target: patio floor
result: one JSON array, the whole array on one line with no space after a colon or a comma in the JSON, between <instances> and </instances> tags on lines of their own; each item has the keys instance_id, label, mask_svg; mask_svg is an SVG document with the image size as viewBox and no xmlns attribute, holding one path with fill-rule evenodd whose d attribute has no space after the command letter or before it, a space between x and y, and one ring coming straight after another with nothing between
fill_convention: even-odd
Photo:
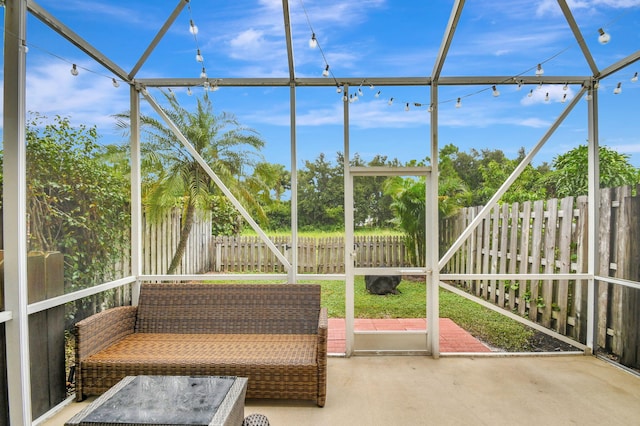
<instances>
[{"instance_id":1,"label":"patio floor","mask_svg":"<svg viewBox=\"0 0 640 426\"><path fill-rule=\"evenodd\" d=\"M385 426L406 425L520 425L524 426L557 425L636 425L640 416L640 377L592 356L576 355L556 355L552 356L472 356L432 358L426 356L330 357L328 361L328 382L326 407L318 408L311 402L260 400L246 400L245 415L261 413L267 416L271 426L294 425L349 425ZM39 423L44 426L60 426L90 402L91 398L81 403L72 403L47 421Z\"/></svg>"},{"instance_id":2,"label":"patio floor","mask_svg":"<svg viewBox=\"0 0 640 426\"><path fill-rule=\"evenodd\" d=\"M463 352L468 353L491 352L490 348L463 329L451 320L447 318L440 318L440 352L451 353L458 353ZM426 331L426 319L414 318L409 319L354 319L354 327L356 331ZM345 353L345 319L330 318L328 332L328 354L341 354Z\"/></svg>"}]
</instances>

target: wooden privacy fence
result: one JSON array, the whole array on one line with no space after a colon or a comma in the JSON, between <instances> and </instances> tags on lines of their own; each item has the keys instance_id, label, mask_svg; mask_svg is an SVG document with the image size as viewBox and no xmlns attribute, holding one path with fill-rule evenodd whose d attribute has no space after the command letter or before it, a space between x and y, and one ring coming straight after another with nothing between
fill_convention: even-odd
<instances>
[{"instance_id":1,"label":"wooden privacy fence","mask_svg":"<svg viewBox=\"0 0 640 426\"><path fill-rule=\"evenodd\" d=\"M251 272L274 273L284 272L283 266L272 251L265 245L259 237L249 236L241 237L216 237L214 241L215 258L214 263L216 272ZM311 237L299 237L298 242L298 272L319 274L344 273L345 269L344 255L345 247L344 237L315 238ZM354 239L354 249L356 253L356 266L361 267L377 267L381 266L394 267L407 266L406 261L407 257L403 238L399 236L361 236ZM291 261L291 237L276 237L271 240L280 251Z\"/></svg>"},{"instance_id":2,"label":"wooden privacy fence","mask_svg":"<svg viewBox=\"0 0 640 426\"><path fill-rule=\"evenodd\" d=\"M587 272L588 240L588 203L586 197L568 197L560 200L554 199L495 206L446 265L444 272L455 273L570 273ZM586 342L587 284L585 280L466 280L456 283L469 291L499 306L517 313L558 332L582 342ZM600 218L597 228L600 244L598 253L601 270L596 274L631 280L639 280L638 263L640 216L638 212L640 197L632 197L631 186L601 190ZM635 334L638 324L640 295L637 302L630 303L637 290L600 282L597 289L598 307L598 323L597 346L618 355L635 351L635 358L640 358L637 337L632 343L628 337ZM477 208L464 208L456 217L440 221L441 249L447 249L481 210Z\"/></svg>"},{"instance_id":3,"label":"wooden privacy fence","mask_svg":"<svg viewBox=\"0 0 640 426\"><path fill-rule=\"evenodd\" d=\"M175 209L166 214L161 220L150 222L143 215L143 240L142 257L143 273L149 275L157 275L166 274L173 255L178 245L181 231L181 209ZM193 274L211 271L212 267L212 236L211 213L197 213L190 233L185 252L176 274Z\"/></svg>"}]
</instances>

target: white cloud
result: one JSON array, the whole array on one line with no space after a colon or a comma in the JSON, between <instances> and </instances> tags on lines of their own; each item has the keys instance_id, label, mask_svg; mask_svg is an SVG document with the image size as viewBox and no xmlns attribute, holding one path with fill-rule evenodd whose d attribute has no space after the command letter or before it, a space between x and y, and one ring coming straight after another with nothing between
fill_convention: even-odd
<instances>
[{"instance_id":1,"label":"white cloud","mask_svg":"<svg viewBox=\"0 0 640 426\"><path fill-rule=\"evenodd\" d=\"M90 72L83 68L83 63L78 62L79 75L75 77L70 74L71 65L60 62L50 62L30 66L27 73L26 102L27 110L51 117L58 115L70 118L71 122L75 124L95 125L100 129L99 133L114 132L115 122L112 115L129 109L129 92L125 84L121 84L118 89L113 86L111 78ZM86 68L95 67L95 64L89 64Z\"/></svg>"},{"instance_id":2,"label":"white cloud","mask_svg":"<svg viewBox=\"0 0 640 426\"><path fill-rule=\"evenodd\" d=\"M615 9L619 9L635 7L640 5L640 0L568 0L567 3L570 9L574 11L582 9L591 10L595 8L604 6ZM536 10L536 14L539 16L543 16L549 14L556 15L560 15L562 12L560 8L555 0L541 0Z\"/></svg>"}]
</instances>

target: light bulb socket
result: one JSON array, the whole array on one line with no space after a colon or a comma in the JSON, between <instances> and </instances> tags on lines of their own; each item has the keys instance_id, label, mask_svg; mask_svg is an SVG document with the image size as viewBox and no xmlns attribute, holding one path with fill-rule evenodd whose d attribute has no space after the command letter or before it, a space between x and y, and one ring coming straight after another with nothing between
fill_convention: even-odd
<instances>
[{"instance_id":1,"label":"light bulb socket","mask_svg":"<svg viewBox=\"0 0 640 426\"><path fill-rule=\"evenodd\" d=\"M611 36L607 33L601 28L599 28L598 31L599 35L598 39L599 43L603 44L607 44L610 40Z\"/></svg>"}]
</instances>

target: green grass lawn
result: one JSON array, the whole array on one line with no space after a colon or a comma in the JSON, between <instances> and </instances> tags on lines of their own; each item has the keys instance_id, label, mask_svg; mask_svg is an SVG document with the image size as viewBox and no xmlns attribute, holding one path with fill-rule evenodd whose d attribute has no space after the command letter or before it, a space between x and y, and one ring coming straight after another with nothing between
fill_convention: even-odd
<instances>
[{"instance_id":1,"label":"green grass lawn","mask_svg":"<svg viewBox=\"0 0 640 426\"><path fill-rule=\"evenodd\" d=\"M529 340L533 335L533 331L522 324L446 290L440 288L440 318L449 318L476 337L492 346L502 348L508 351L527 351L529 347ZM404 279L399 286L400 294L382 296L369 294L365 288L363 277L356 277L355 284L355 305L354 309L356 318L424 318L426 314L426 287L424 283ZM344 281L321 281L322 291L322 305L328 308L329 317L340 318L345 318L345 298Z\"/></svg>"}]
</instances>

